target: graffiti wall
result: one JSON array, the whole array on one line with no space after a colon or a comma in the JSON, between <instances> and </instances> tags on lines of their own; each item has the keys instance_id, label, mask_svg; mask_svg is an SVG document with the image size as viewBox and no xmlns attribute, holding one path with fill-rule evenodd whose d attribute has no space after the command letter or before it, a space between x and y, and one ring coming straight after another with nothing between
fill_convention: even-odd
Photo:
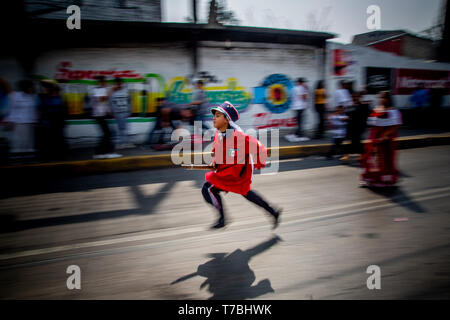
<instances>
[{"instance_id":1,"label":"graffiti wall","mask_svg":"<svg viewBox=\"0 0 450 320\"><path fill-rule=\"evenodd\" d=\"M241 114L239 125L245 129L277 128L288 129L296 127L295 114L291 108L292 90L296 78L305 77L311 94L317 82L323 75L323 61L317 48L310 46L257 43L223 43L211 41L199 42L197 74L193 75L192 53L183 43L152 44L139 47L95 48L84 48L50 51L42 54L36 62L34 71L35 77L56 79L62 83L63 94L72 118L69 122L69 136L76 137L97 135L95 127L89 117L89 107L85 100L91 88L96 85L95 76L103 75L110 79L117 77L123 78L132 98L131 134L144 136L153 126L152 114L155 110L157 98L164 97L181 107L192 101L195 80L204 79L206 94L211 105L218 104L228 100L236 106ZM324 76L329 97L333 95L341 79L353 80L357 90L367 84L368 77L378 83L379 77L366 74L367 70L384 68L408 70L413 69L433 75L431 79L415 74L399 74L407 77L434 84L443 82L450 69L450 65L441 63L427 63L423 61L408 59L372 49L329 42L327 46L326 72ZM11 61L3 59L0 76L15 80L23 77ZM305 130L314 128L318 122L311 97L310 108L305 112L304 125ZM398 108L407 106L409 94L397 94L394 98ZM444 105L450 105L449 94L444 99ZM402 80L405 85L409 88L411 81L406 82Z\"/></svg>"},{"instance_id":2,"label":"graffiti wall","mask_svg":"<svg viewBox=\"0 0 450 320\"><path fill-rule=\"evenodd\" d=\"M114 78L118 77L122 79L128 88L131 98L131 109L133 115L148 116L156 111L156 102L158 97L166 97L169 101L182 106L194 101L192 97L194 91L193 80L183 76L176 76L166 81L163 75L155 73L140 73L135 70L126 70L108 69L110 70L96 69L83 70L79 69L72 69L74 64L68 61L58 63L55 74L51 75L35 74L36 79L53 79L58 81L61 85L63 89L63 96L69 108L69 115L77 118L81 116L88 116L89 108L86 98L89 94L91 88L97 85L96 76L105 76L108 82L112 84ZM226 79L221 83L209 83L204 71L206 83L205 89L208 100L211 105L220 104L224 101L229 101L235 105L239 111L244 111L249 105L252 99L252 96L248 89L240 85L238 79L234 77Z\"/></svg>"},{"instance_id":3,"label":"graffiti wall","mask_svg":"<svg viewBox=\"0 0 450 320\"><path fill-rule=\"evenodd\" d=\"M181 107L192 102L195 80L202 79L205 83L204 90L211 105L229 101L235 105L241 114L240 125L244 128L291 128L296 126L295 115L291 108L291 93L296 78L303 77L309 80L308 84L312 90L318 77L320 67L316 58L316 52L313 47L295 46L284 47L271 45L269 49L262 44L251 46L246 43L238 45L229 50L206 43L202 45L199 51L199 72L193 76L190 53L181 45L172 44L164 47L88 49L77 49L44 54L37 62L35 70L35 77L59 80L62 86L64 98L67 103L72 120L68 124L89 124L89 105L86 99L92 87L96 85L96 77L101 75L112 81L116 77L122 78L130 93L132 112L132 130L136 134L142 134L150 130L152 125L152 113L156 111L156 98L163 97ZM311 128L316 124L312 109L305 119L305 128ZM82 135L87 129L70 129L73 135Z\"/></svg>"},{"instance_id":4,"label":"graffiti wall","mask_svg":"<svg viewBox=\"0 0 450 320\"><path fill-rule=\"evenodd\" d=\"M238 78L232 77L226 79L220 83L209 83L207 78L198 77L205 81L205 85L204 89L208 100L211 105L215 105L223 103L225 101L229 101L237 108L239 112L244 112L251 102L252 100L252 96L248 89L240 85ZM168 100L180 105L188 104L193 101L192 96L194 90L193 85L186 77L179 76L172 79L168 82L167 90L163 94ZM204 75L207 72L203 72Z\"/></svg>"},{"instance_id":5,"label":"graffiti wall","mask_svg":"<svg viewBox=\"0 0 450 320\"><path fill-rule=\"evenodd\" d=\"M226 79L233 76L239 78L239 83L251 93L252 99L248 107L242 115L239 123L242 127L259 129L266 128L278 128L289 129L296 125L294 112L291 107L291 94L295 81L299 77L307 78L309 89L313 90L320 73L322 67L319 62L318 53L313 47L294 45L282 45L247 43L231 43L230 48L224 48L221 43L209 41L211 42L203 42L200 51L200 68L214 74L219 79ZM304 125L306 129L312 129L316 124L316 115L312 107L306 112Z\"/></svg>"}]
</instances>

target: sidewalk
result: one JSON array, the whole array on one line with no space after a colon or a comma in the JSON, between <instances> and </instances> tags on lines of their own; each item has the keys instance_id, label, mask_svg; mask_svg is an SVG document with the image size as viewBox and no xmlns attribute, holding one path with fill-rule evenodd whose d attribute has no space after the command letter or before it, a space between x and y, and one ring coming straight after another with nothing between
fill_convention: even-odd
<instances>
[{"instance_id":1,"label":"sidewalk","mask_svg":"<svg viewBox=\"0 0 450 320\"><path fill-rule=\"evenodd\" d=\"M91 159L94 153L92 148L75 148L70 150L66 160L62 161L45 162L45 163L34 160L22 160L6 165L0 166L0 171L4 174L6 173L11 174L21 171L21 173L41 173L61 174L65 175L69 174L94 174L134 170L170 167L177 167L173 164L170 152L166 151L156 151L150 148L141 146L137 146L133 148L120 150L116 151L124 156L123 157L114 159L101 159L97 160ZM287 133L280 130L279 147L273 148L268 145L270 154L276 156L276 152L279 151L279 159L291 158L314 155L322 155L327 152L331 145L331 138L317 139L299 143L292 143L287 141L282 137ZM415 129L401 128L399 131L399 149L415 148L435 145L450 144L450 132L439 129ZM367 137L368 132L366 131L364 138ZM269 135L268 142L272 141Z\"/></svg>"}]
</instances>

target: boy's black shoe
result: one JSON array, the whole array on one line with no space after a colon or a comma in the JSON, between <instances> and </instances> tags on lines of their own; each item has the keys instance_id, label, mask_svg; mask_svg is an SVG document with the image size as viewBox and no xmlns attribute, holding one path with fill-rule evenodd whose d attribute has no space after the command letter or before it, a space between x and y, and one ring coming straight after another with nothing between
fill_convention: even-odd
<instances>
[{"instance_id":1,"label":"boy's black shoe","mask_svg":"<svg viewBox=\"0 0 450 320\"><path fill-rule=\"evenodd\" d=\"M271 229L274 229L278 227L280 220L280 216L281 214L283 209L281 208L277 210L273 216L274 220L273 228Z\"/></svg>"},{"instance_id":2,"label":"boy's black shoe","mask_svg":"<svg viewBox=\"0 0 450 320\"><path fill-rule=\"evenodd\" d=\"M222 218L220 218L217 222L216 224L215 224L210 228L215 229L223 228L225 225L224 219Z\"/></svg>"}]
</instances>

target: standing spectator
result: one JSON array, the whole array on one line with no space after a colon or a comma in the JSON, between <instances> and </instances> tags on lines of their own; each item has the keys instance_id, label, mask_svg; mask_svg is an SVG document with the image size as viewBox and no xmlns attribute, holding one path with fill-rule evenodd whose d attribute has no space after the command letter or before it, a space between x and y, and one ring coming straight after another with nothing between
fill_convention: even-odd
<instances>
[{"instance_id":1,"label":"standing spectator","mask_svg":"<svg viewBox=\"0 0 450 320\"><path fill-rule=\"evenodd\" d=\"M196 89L193 94L193 101L187 105L194 106L194 121L201 121L202 129L207 130L211 129L205 124L206 116L205 116L208 112L209 104L206 93L203 88L204 84L202 80L198 80L196 83Z\"/></svg>"},{"instance_id":2,"label":"standing spectator","mask_svg":"<svg viewBox=\"0 0 450 320\"><path fill-rule=\"evenodd\" d=\"M344 107L340 104L333 113L329 117L329 122L332 128L331 132L333 136L333 145L327 154L327 159L332 159L332 158L340 148L346 136L346 129L348 117L344 112Z\"/></svg>"},{"instance_id":3,"label":"standing spectator","mask_svg":"<svg viewBox=\"0 0 450 320\"><path fill-rule=\"evenodd\" d=\"M362 181L361 186L383 187L394 186L399 178L399 172L396 166L396 144L395 140L398 133L398 127L402 124L401 113L394 107L390 93L388 91L380 92L380 101L381 105L376 107L370 115L368 119L368 123L371 127L369 137L369 143L366 144L366 151L362 157L361 164L363 171L361 177Z\"/></svg>"},{"instance_id":4,"label":"standing spectator","mask_svg":"<svg viewBox=\"0 0 450 320\"><path fill-rule=\"evenodd\" d=\"M9 113L6 118L5 122L11 123L13 127L12 142L12 146L11 153L35 153L35 125L37 121L37 112L38 98L36 94L34 93L33 82L29 80L23 80L18 83L19 90L11 93L9 101Z\"/></svg>"},{"instance_id":5,"label":"standing spectator","mask_svg":"<svg viewBox=\"0 0 450 320\"><path fill-rule=\"evenodd\" d=\"M112 136L108 125L107 120L111 112L108 101L108 90L106 85L106 81L104 76L100 76L96 79L98 80L98 85L92 89L90 94L92 110L92 114L98 125L102 133L101 139L96 148L95 152L94 159L110 158L114 158L121 157L121 155L114 153L114 146L111 140Z\"/></svg>"},{"instance_id":6,"label":"standing spectator","mask_svg":"<svg viewBox=\"0 0 450 320\"><path fill-rule=\"evenodd\" d=\"M344 108L344 112L348 112L349 108L351 108L352 104L352 98L347 88L346 89L346 84L344 80L340 81L339 89L335 91L334 98L334 107L342 106Z\"/></svg>"},{"instance_id":7,"label":"standing spectator","mask_svg":"<svg viewBox=\"0 0 450 320\"><path fill-rule=\"evenodd\" d=\"M446 118L441 115L442 109L442 102L443 98L446 94L445 92L445 88L431 88L430 90L429 109L429 113L428 124L432 126L438 127L442 126L443 122L442 120Z\"/></svg>"},{"instance_id":8,"label":"standing spectator","mask_svg":"<svg viewBox=\"0 0 450 320\"><path fill-rule=\"evenodd\" d=\"M350 80L346 81L344 79L344 87L349 93L351 97L355 92L354 88L354 84L353 81Z\"/></svg>"},{"instance_id":9,"label":"standing spectator","mask_svg":"<svg viewBox=\"0 0 450 320\"><path fill-rule=\"evenodd\" d=\"M290 142L308 141L310 139L303 135L302 122L304 110L306 110L308 106L308 97L309 99L308 89L306 85L306 80L302 78L298 78L296 86L292 90L292 109L297 112L297 129L295 134L286 135L284 138Z\"/></svg>"},{"instance_id":10,"label":"standing spectator","mask_svg":"<svg viewBox=\"0 0 450 320\"><path fill-rule=\"evenodd\" d=\"M10 133L12 124L10 123L6 123L4 120L7 115L8 111L9 101L9 95L11 94L12 90L8 82L0 78L0 163L7 163L8 159L8 149Z\"/></svg>"},{"instance_id":11,"label":"standing spectator","mask_svg":"<svg viewBox=\"0 0 450 320\"><path fill-rule=\"evenodd\" d=\"M160 96L157 100L157 107L155 124L153 128L150 132L147 140L146 145L150 145L154 150L160 150L161 146L165 145L167 135L165 133L177 129L173 122L173 113L176 113L170 106L166 98Z\"/></svg>"},{"instance_id":12,"label":"standing spectator","mask_svg":"<svg viewBox=\"0 0 450 320\"><path fill-rule=\"evenodd\" d=\"M429 101L429 93L427 88L426 90L424 83L420 83L417 90L414 91L410 98L411 103L413 108L423 108L427 106Z\"/></svg>"},{"instance_id":13,"label":"standing spectator","mask_svg":"<svg viewBox=\"0 0 450 320\"><path fill-rule=\"evenodd\" d=\"M115 78L115 84L110 94L110 100L111 108L117 123L118 132L117 139L117 149L131 148L135 146L130 143L128 135L127 126L127 118L131 115L130 104L130 99L127 88L123 84L122 78Z\"/></svg>"},{"instance_id":14,"label":"standing spectator","mask_svg":"<svg viewBox=\"0 0 450 320\"><path fill-rule=\"evenodd\" d=\"M368 90L367 85L364 85L362 90L360 92L360 97L361 103L368 105L369 110L369 114L372 108L373 102Z\"/></svg>"},{"instance_id":15,"label":"standing spectator","mask_svg":"<svg viewBox=\"0 0 450 320\"><path fill-rule=\"evenodd\" d=\"M363 152L363 147L361 143L361 137L365 129L366 125L367 118L370 112L370 107L368 102L361 102L362 92L357 92L355 91L352 95L353 102L351 108L347 108L348 123L347 124L347 137L351 142L351 143L348 149L349 153L345 154L340 160L345 161L349 160L351 156L358 156L357 160L360 161L361 159L361 155Z\"/></svg>"},{"instance_id":16,"label":"standing spectator","mask_svg":"<svg viewBox=\"0 0 450 320\"><path fill-rule=\"evenodd\" d=\"M345 80L341 80L339 84L339 89L335 91L334 98L334 104L335 110L342 107L344 111L348 118L351 118L353 109L353 100L350 93L348 84ZM345 154L340 160L345 161L349 159L349 155ZM351 130L352 129L348 127L346 131L347 136L343 138L345 139L348 135ZM347 121L347 126L350 126L351 121Z\"/></svg>"},{"instance_id":17,"label":"standing spectator","mask_svg":"<svg viewBox=\"0 0 450 320\"><path fill-rule=\"evenodd\" d=\"M8 97L11 94L12 90L8 82L7 82L1 78L0 79L0 121L2 121L4 117L5 117L7 113L9 100Z\"/></svg>"},{"instance_id":18,"label":"standing spectator","mask_svg":"<svg viewBox=\"0 0 450 320\"><path fill-rule=\"evenodd\" d=\"M361 137L365 130L367 121L370 111L370 106L368 103L361 100L362 92L356 92L352 95L353 101L353 108L349 114L348 132L347 136L349 137L351 141L350 149L349 152L351 153L346 155L340 159L344 161L350 159L350 155L358 156L357 160L360 161L361 159L361 155L363 152L363 146L361 142Z\"/></svg>"},{"instance_id":19,"label":"standing spectator","mask_svg":"<svg viewBox=\"0 0 450 320\"><path fill-rule=\"evenodd\" d=\"M317 130L315 138L319 139L323 138L324 128L325 127L324 122L327 99L326 91L324 87L324 83L323 80L319 80L317 84L315 92L315 109L318 115L319 121Z\"/></svg>"},{"instance_id":20,"label":"standing spectator","mask_svg":"<svg viewBox=\"0 0 450 320\"><path fill-rule=\"evenodd\" d=\"M67 153L67 147L64 136L64 130L65 120L67 116L67 110L60 93L60 89L56 82L49 80L45 80L41 82L44 92L40 95L39 106L39 146L42 157L46 160L61 158Z\"/></svg>"},{"instance_id":21,"label":"standing spectator","mask_svg":"<svg viewBox=\"0 0 450 320\"><path fill-rule=\"evenodd\" d=\"M414 91L410 98L411 108L410 112L412 119L412 125L418 125L424 122L423 120L425 112L425 110L429 103L429 91L425 87L424 83L420 83L418 89Z\"/></svg>"}]
</instances>

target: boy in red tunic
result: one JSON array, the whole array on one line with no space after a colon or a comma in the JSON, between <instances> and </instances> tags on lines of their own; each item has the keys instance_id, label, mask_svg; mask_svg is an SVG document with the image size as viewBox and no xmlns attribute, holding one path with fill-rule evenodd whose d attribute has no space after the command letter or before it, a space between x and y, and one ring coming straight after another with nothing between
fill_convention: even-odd
<instances>
[{"instance_id":1,"label":"boy in red tunic","mask_svg":"<svg viewBox=\"0 0 450 320\"><path fill-rule=\"evenodd\" d=\"M273 218L274 228L278 226L281 209L276 210L255 192L251 188L253 169L262 169L265 165L266 149L257 139L243 133L240 127L234 123L240 118L238 112L230 102L225 102L219 106L212 108L214 126L217 130L213 142L213 149L214 157L211 165L215 167L214 171L206 173L205 177L206 181L202 189L202 193L206 201L215 207L220 215L217 223L212 226L212 228L221 228L225 226L225 218L220 191L233 192L243 195L248 200L263 208L270 213Z\"/></svg>"}]
</instances>

